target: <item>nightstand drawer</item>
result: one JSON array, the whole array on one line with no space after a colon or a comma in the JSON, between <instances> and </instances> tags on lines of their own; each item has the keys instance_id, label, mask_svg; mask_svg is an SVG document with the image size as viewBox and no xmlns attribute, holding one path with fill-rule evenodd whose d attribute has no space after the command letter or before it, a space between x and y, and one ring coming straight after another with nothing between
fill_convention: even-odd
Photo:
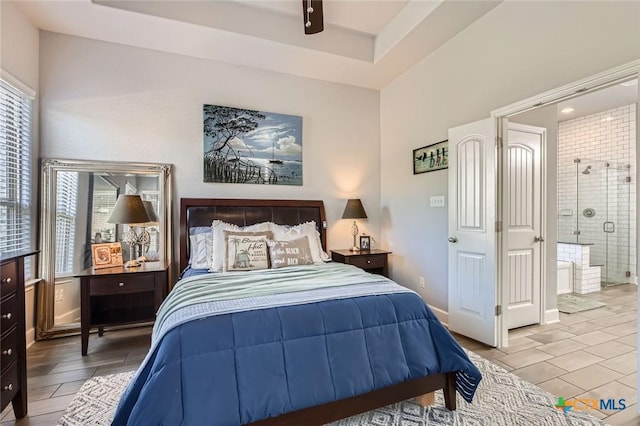
<instances>
[{"instance_id":1,"label":"nightstand drawer","mask_svg":"<svg viewBox=\"0 0 640 426\"><path fill-rule=\"evenodd\" d=\"M17 330L15 329L10 333L1 339L0 344L0 366L2 370L4 370L17 359Z\"/></svg>"},{"instance_id":2,"label":"nightstand drawer","mask_svg":"<svg viewBox=\"0 0 640 426\"><path fill-rule=\"evenodd\" d=\"M18 280L17 279L17 266L16 262L11 262L3 263L0 268L0 297L4 297L11 294L15 292Z\"/></svg>"},{"instance_id":3,"label":"nightstand drawer","mask_svg":"<svg viewBox=\"0 0 640 426\"><path fill-rule=\"evenodd\" d=\"M17 322L18 318L18 314L17 295L14 293L13 295L3 301L0 305L0 335L10 330Z\"/></svg>"},{"instance_id":4,"label":"nightstand drawer","mask_svg":"<svg viewBox=\"0 0 640 426\"><path fill-rule=\"evenodd\" d=\"M349 263L353 265L363 269L376 268L381 268L385 266L386 256L376 255L363 255L359 256L354 256L353 258L349 259Z\"/></svg>"},{"instance_id":5,"label":"nightstand drawer","mask_svg":"<svg viewBox=\"0 0 640 426\"><path fill-rule=\"evenodd\" d=\"M89 280L90 295L106 295L134 293L149 291L154 291L155 287L155 283L154 274L132 274L129 276L125 275L102 277L94 277Z\"/></svg>"}]
</instances>

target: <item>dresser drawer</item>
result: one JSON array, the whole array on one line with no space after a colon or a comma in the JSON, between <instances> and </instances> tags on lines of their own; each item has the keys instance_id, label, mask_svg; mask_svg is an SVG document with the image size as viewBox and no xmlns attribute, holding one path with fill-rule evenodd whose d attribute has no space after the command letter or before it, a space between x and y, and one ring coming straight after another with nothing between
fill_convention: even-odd
<instances>
[{"instance_id":1,"label":"dresser drawer","mask_svg":"<svg viewBox=\"0 0 640 426\"><path fill-rule=\"evenodd\" d=\"M0 335L1 335L8 331L17 323L18 317L17 295L14 292L14 294L0 303Z\"/></svg>"},{"instance_id":2,"label":"dresser drawer","mask_svg":"<svg viewBox=\"0 0 640 426\"><path fill-rule=\"evenodd\" d=\"M3 337L0 341L0 366L1 370L4 370L17 359L17 330L13 328L13 331Z\"/></svg>"},{"instance_id":3,"label":"dresser drawer","mask_svg":"<svg viewBox=\"0 0 640 426\"><path fill-rule=\"evenodd\" d=\"M18 367L17 363L13 363L1 374L0 381L0 394L1 406L4 407L9 403L18 392L19 388L18 377Z\"/></svg>"},{"instance_id":4,"label":"dresser drawer","mask_svg":"<svg viewBox=\"0 0 640 426\"><path fill-rule=\"evenodd\" d=\"M17 265L15 261L4 263L0 266L0 297L4 298L6 296L11 294L15 292L17 284Z\"/></svg>"},{"instance_id":5,"label":"dresser drawer","mask_svg":"<svg viewBox=\"0 0 640 426\"><path fill-rule=\"evenodd\" d=\"M376 268L381 268L385 266L386 256L382 256L372 255L370 256L366 255L361 256L357 256L349 259L349 263L353 265L363 269Z\"/></svg>"},{"instance_id":6,"label":"dresser drawer","mask_svg":"<svg viewBox=\"0 0 640 426\"><path fill-rule=\"evenodd\" d=\"M98 295L107 295L133 293L152 291L155 289L155 280L153 274L149 273L147 274L136 274L101 277L94 277L89 280L90 289L89 293L91 296Z\"/></svg>"}]
</instances>

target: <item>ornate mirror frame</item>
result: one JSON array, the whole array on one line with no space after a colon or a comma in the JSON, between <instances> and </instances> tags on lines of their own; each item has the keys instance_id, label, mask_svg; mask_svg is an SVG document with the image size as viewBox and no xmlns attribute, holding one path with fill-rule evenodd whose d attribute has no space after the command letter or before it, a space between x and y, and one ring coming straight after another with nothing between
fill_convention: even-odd
<instances>
[{"instance_id":1,"label":"ornate mirror frame","mask_svg":"<svg viewBox=\"0 0 640 426\"><path fill-rule=\"evenodd\" d=\"M165 164L89 161L81 160L53 159L42 159L41 164L40 257L40 275L42 279L37 289L36 326L36 339L39 340L80 333L80 322L56 325L54 323L55 289L55 255L56 251L55 236L56 212L56 173L65 171L76 172L109 173L128 175L158 176L159 206L157 213L160 233L158 253L161 261L166 261L172 266L172 194L171 183L172 165ZM170 266L169 277L173 273Z\"/></svg>"}]
</instances>

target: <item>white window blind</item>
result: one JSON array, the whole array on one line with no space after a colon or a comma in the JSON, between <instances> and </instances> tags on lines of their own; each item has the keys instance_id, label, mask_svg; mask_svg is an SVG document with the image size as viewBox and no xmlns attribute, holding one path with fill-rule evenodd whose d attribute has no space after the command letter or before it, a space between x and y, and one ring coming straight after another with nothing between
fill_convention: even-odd
<instances>
[{"instance_id":1,"label":"white window blind","mask_svg":"<svg viewBox=\"0 0 640 426\"><path fill-rule=\"evenodd\" d=\"M0 75L0 256L6 256L30 249L32 244L31 222L31 124L33 92L3 71ZM25 266L30 267L28 262ZM26 275L30 276L28 270Z\"/></svg>"},{"instance_id":2,"label":"white window blind","mask_svg":"<svg viewBox=\"0 0 640 426\"><path fill-rule=\"evenodd\" d=\"M57 190L56 199L56 260L55 271L56 277L71 275L74 271L74 249L78 194L78 173L61 171L56 174L56 186Z\"/></svg>"}]
</instances>

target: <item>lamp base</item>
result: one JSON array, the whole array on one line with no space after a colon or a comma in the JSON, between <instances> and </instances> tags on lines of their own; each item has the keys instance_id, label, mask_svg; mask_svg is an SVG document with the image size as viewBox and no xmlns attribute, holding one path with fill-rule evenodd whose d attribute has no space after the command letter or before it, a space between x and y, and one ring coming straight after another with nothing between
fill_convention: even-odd
<instances>
[{"instance_id":1,"label":"lamp base","mask_svg":"<svg viewBox=\"0 0 640 426\"><path fill-rule=\"evenodd\" d=\"M360 250L361 249L355 246L354 246L349 249L349 250L353 252L359 252Z\"/></svg>"},{"instance_id":2,"label":"lamp base","mask_svg":"<svg viewBox=\"0 0 640 426\"><path fill-rule=\"evenodd\" d=\"M133 268L141 266L141 263L136 260L129 260L131 261L127 261L124 265L124 268Z\"/></svg>"}]
</instances>

